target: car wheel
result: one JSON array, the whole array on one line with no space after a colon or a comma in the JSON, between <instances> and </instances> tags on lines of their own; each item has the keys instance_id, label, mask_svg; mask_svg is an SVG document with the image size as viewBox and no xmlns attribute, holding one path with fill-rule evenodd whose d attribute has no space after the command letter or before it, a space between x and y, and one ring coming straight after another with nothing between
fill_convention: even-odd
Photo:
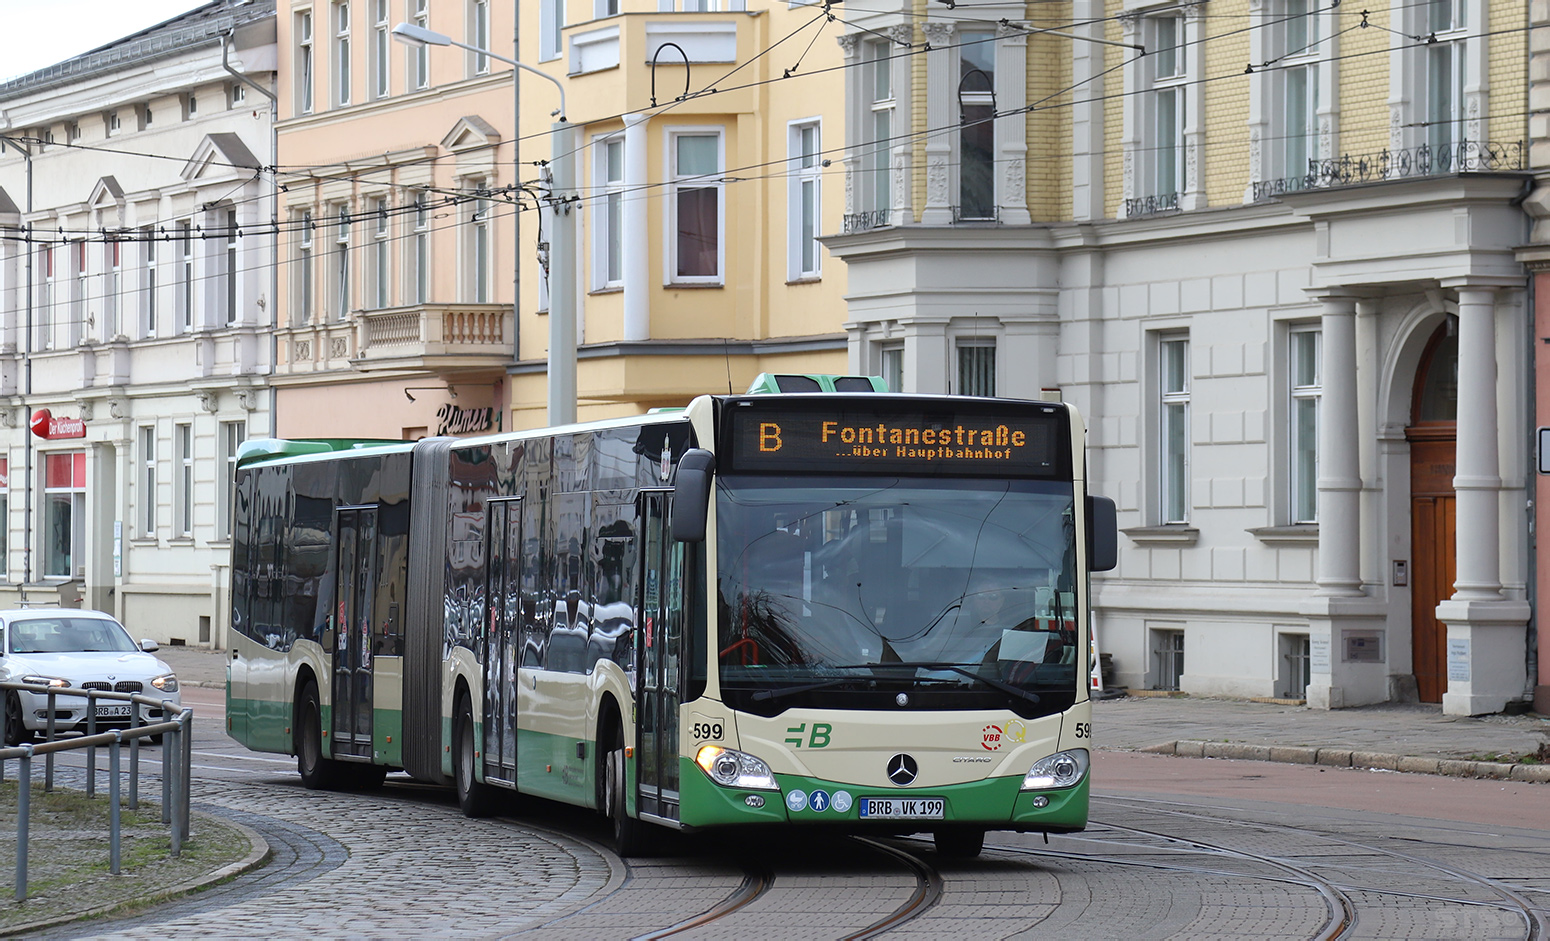
<instances>
[{"instance_id":1,"label":"car wheel","mask_svg":"<svg viewBox=\"0 0 1550 941\"><path fill-rule=\"evenodd\" d=\"M30 743L33 739L33 734L25 728L19 696L13 692L6 696L4 708L4 742L7 747L13 747L26 743Z\"/></svg>"},{"instance_id":2,"label":"car wheel","mask_svg":"<svg viewBox=\"0 0 1550 941\"><path fill-rule=\"evenodd\" d=\"M295 748L299 772L304 786L313 790L332 790L339 786L341 774L338 762L322 756L321 711L316 683L309 681L304 688L298 701L295 730Z\"/></svg>"},{"instance_id":3,"label":"car wheel","mask_svg":"<svg viewBox=\"0 0 1550 941\"><path fill-rule=\"evenodd\" d=\"M495 811L496 797L494 788L477 780L476 763L478 759L471 707L466 697L460 697L455 725L455 750L454 775L458 800L464 815L471 818L487 817Z\"/></svg>"}]
</instances>

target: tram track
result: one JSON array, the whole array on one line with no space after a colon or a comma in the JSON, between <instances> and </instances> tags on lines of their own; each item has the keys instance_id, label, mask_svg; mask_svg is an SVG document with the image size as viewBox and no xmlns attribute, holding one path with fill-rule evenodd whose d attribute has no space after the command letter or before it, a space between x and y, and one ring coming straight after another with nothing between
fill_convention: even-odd
<instances>
[{"instance_id":1,"label":"tram track","mask_svg":"<svg viewBox=\"0 0 1550 941\"><path fill-rule=\"evenodd\" d=\"M1496 895L1500 902L1423 892L1395 887L1356 884L1349 881L1329 883L1348 898L1353 894L1365 894L1474 907L1485 907L1513 913L1523 921L1525 941L1542 941L1550 936L1550 907L1535 904L1519 889L1504 882L1458 866L1370 842L1363 842L1324 832L1317 832L1318 838L1336 846L1389 858L1438 872L1456 881ZM1197 807L1180 807L1168 802L1150 798L1116 797L1110 799L1144 807L1149 813L1197 820L1217 828L1280 834L1305 840L1311 832L1309 827L1295 828L1279 824L1228 819L1206 813ZM1271 864L1294 866L1284 857L1264 857Z\"/></svg>"}]
</instances>

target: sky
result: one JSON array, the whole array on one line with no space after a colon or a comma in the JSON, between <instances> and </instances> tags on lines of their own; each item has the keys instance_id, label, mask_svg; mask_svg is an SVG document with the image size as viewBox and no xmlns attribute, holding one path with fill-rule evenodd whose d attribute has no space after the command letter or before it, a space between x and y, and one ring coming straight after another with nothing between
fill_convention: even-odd
<instances>
[{"instance_id":1,"label":"sky","mask_svg":"<svg viewBox=\"0 0 1550 941\"><path fill-rule=\"evenodd\" d=\"M202 5L204 0L0 0L0 74L0 81L16 77L64 60Z\"/></svg>"}]
</instances>

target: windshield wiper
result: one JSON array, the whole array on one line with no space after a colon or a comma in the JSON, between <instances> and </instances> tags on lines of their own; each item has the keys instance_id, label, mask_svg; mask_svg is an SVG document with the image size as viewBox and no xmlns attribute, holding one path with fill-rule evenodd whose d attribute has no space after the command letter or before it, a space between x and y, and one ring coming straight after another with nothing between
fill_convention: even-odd
<instances>
[{"instance_id":1,"label":"windshield wiper","mask_svg":"<svg viewBox=\"0 0 1550 941\"><path fill-rule=\"evenodd\" d=\"M1036 694L1000 680L985 676L968 668L979 664L965 664L942 662L907 661L835 667L835 669L874 669L886 668L911 669L947 670L984 683L992 688L1033 703L1040 703L1040 697Z\"/></svg>"},{"instance_id":2,"label":"windshield wiper","mask_svg":"<svg viewBox=\"0 0 1550 941\"><path fill-rule=\"evenodd\" d=\"M852 677L837 677L822 681L797 686L760 690L751 694L750 699L755 701L773 700L800 693L869 679L869 677L850 676Z\"/></svg>"}]
</instances>

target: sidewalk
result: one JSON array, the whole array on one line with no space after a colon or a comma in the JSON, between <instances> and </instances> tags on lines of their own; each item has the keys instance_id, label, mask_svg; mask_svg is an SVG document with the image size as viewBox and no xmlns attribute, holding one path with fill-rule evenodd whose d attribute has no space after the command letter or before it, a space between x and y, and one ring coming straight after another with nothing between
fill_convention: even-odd
<instances>
[{"instance_id":1,"label":"sidewalk","mask_svg":"<svg viewBox=\"0 0 1550 941\"><path fill-rule=\"evenodd\" d=\"M1444 716L1439 705L1394 703L1327 711L1292 705L1194 697L1127 697L1094 702L1094 738L1099 748L1134 751L1143 750L1183 756L1251 759L1337 766L1359 766L1470 777L1487 777L1550 783L1550 717L1534 715L1466 717ZM158 652L186 685L220 689L225 685L226 653L205 648L163 646Z\"/></svg>"}]
</instances>

